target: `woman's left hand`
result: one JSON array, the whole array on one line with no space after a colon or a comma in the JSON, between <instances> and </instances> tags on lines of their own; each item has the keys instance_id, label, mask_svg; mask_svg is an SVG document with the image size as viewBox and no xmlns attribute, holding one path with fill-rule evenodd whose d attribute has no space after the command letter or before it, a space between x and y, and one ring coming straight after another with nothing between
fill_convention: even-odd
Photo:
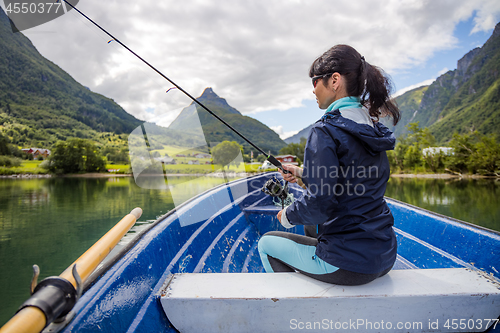
<instances>
[{"instance_id":1,"label":"woman's left hand","mask_svg":"<svg viewBox=\"0 0 500 333\"><path fill-rule=\"evenodd\" d=\"M277 217L279 222L281 223L281 218L283 211L284 210L282 210L278 212Z\"/></svg>"},{"instance_id":2,"label":"woman's left hand","mask_svg":"<svg viewBox=\"0 0 500 333\"><path fill-rule=\"evenodd\" d=\"M297 182L297 178L295 177L301 177L302 173L302 169L296 166L289 164L283 164L282 167L286 170L290 172L285 174L280 168L279 170L284 180L293 183Z\"/></svg>"}]
</instances>

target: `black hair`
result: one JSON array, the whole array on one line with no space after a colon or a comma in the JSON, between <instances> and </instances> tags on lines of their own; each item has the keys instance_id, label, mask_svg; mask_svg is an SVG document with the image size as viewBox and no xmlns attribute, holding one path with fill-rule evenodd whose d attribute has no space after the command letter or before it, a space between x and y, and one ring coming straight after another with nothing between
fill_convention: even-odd
<instances>
[{"instance_id":1,"label":"black hair","mask_svg":"<svg viewBox=\"0 0 500 333\"><path fill-rule=\"evenodd\" d=\"M370 115L377 120L381 117L390 116L393 120L395 126L401 118L400 112L394 100L390 99L390 94L392 86L390 79L381 68L371 65L352 47L348 45L336 45L317 58L310 67L309 76L312 77L336 72L342 75L346 83L346 91L349 96L361 97L361 102L369 111ZM323 79L324 84L326 85L331 75L326 75Z\"/></svg>"}]
</instances>

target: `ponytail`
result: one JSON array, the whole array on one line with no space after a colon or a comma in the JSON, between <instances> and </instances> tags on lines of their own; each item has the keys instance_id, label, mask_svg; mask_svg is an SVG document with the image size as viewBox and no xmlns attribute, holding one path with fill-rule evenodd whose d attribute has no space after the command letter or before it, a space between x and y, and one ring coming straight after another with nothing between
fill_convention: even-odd
<instances>
[{"instance_id":1,"label":"ponytail","mask_svg":"<svg viewBox=\"0 0 500 333\"><path fill-rule=\"evenodd\" d=\"M364 63L363 75L359 76L363 78L364 87L361 99L362 104L368 108L370 115L378 120L379 118L388 116L393 119L393 125L395 125L399 122L401 115L396 103L390 98L391 84L390 79L385 74L383 70L364 61L361 62Z\"/></svg>"},{"instance_id":2,"label":"ponytail","mask_svg":"<svg viewBox=\"0 0 500 333\"><path fill-rule=\"evenodd\" d=\"M344 77L346 84L346 91L349 96L361 97L361 102L369 111L371 117L378 121L379 118L388 116L393 119L393 124L396 125L400 119L400 112L394 100L390 99L391 85L390 79L383 70L366 62L364 57L359 54L355 49L347 45L336 45L315 60L311 66L309 73L310 77L317 76L329 73L337 72ZM323 78L326 85L328 77Z\"/></svg>"}]
</instances>

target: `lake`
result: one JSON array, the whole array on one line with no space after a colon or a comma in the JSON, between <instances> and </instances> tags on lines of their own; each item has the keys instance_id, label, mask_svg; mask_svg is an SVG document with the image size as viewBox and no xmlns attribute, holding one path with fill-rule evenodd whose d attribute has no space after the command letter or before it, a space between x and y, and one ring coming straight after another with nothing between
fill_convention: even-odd
<instances>
[{"instance_id":1,"label":"lake","mask_svg":"<svg viewBox=\"0 0 500 333\"><path fill-rule=\"evenodd\" d=\"M29 296L30 283L32 275L32 265L37 264L41 271L38 281L50 276L58 275L135 207L142 207L143 214L132 230L131 235L175 207L169 191L144 189L137 186L132 177L113 177L111 178L66 178L0 179L0 327L6 322ZM193 181L197 177L169 177L169 184L191 180L185 187L184 197L179 199L184 201L208 189L223 183L225 179L204 177L197 181Z\"/></svg>"},{"instance_id":2,"label":"lake","mask_svg":"<svg viewBox=\"0 0 500 333\"><path fill-rule=\"evenodd\" d=\"M144 213L128 235L129 239L143 227L175 207L170 191L145 189L137 186L131 177L112 177L110 178L68 178L0 179L0 326L6 322L29 295L29 290L33 264L39 264L41 271L39 281L48 276L58 275L135 207L141 207ZM387 196L430 210L492 229L500 230L500 182L488 180L401 179L391 178L386 192ZM169 182L181 182L191 180L185 187L184 200L224 182L223 178L169 177Z\"/></svg>"},{"instance_id":3,"label":"lake","mask_svg":"<svg viewBox=\"0 0 500 333\"><path fill-rule=\"evenodd\" d=\"M500 181L489 179L436 179L414 178L398 178L392 177L389 182L386 192L386 196L435 212L478 225L493 230L500 231Z\"/></svg>"}]
</instances>

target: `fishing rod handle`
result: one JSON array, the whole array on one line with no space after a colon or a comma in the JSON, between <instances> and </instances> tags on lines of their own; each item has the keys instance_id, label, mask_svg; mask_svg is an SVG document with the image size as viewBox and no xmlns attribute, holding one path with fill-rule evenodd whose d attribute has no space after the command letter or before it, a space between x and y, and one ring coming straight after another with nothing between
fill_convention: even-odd
<instances>
[{"instance_id":1,"label":"fishing rod handle","mask_svg":"<svg viewBox=\"0 0 500 333\"><path fill-rule=\"evenodd\" d=\"M286 174L291 172L285 169L284 168L281 162L277 160L274 156L270 155L269 155L267 159L270 163L279 168L282 172Z\"/></svg>"}]
</instances>

